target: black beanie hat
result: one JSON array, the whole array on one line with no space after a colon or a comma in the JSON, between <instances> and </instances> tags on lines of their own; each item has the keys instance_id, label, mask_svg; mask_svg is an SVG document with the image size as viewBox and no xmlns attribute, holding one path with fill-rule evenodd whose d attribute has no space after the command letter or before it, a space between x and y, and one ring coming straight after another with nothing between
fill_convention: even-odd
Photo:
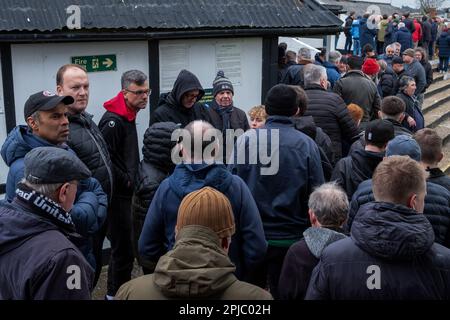
<instances>
[{"instance_id":1,"label":"black beanie hat","mask_svg":"<svg viewBox=\"0 0 450 320\"><path fill-rule=\"evenodd\" d=\"M283 84L278 84L271 88L267 94L265 102L265 110L268 115L277 115L286 116L290 117L296 114L298 110L298 103L299 101L297 93L293 88L287 85Z\"/></svg>"},{"instance_id":2,"label":"black beanie hat","mask_svg":"<svg viewBox=\"0 0 450 320\"><path fill-rule=\"evenodd\" d=\"M232 83L229 79L225 77L224 72L221 70L217 72L217 76L213 82L213 96L215 97L218 93L222 91L227 90L231 91L234 95L234 89Z\"/></svg>"}]
</instances>

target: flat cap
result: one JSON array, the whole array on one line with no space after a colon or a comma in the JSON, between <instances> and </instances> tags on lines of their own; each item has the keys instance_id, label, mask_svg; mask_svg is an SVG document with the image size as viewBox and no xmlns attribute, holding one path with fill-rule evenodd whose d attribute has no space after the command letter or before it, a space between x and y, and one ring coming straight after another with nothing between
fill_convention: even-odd
<instances>
[{"instance_id":1,"label":"flat cap","mask_svg":"<svg viewBox=\"0 0 450 320\"><path fill-rule=\"evenodd\" d=\"M24 172L24 176L27 181L33 184L44 184L63 183L75 180L82 180L90 177L91 173L84 163L72 152L58 147L37 147L27 153L24 159L24 164L25 168Z\"/></svg>"}]
</instances>

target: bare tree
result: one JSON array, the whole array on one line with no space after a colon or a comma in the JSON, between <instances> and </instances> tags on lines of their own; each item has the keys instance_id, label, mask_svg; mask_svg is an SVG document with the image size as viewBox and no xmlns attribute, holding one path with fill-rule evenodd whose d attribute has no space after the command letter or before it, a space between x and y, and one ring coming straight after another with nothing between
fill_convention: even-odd
<instances>
[{"instance_id":1,"label":"bare tree","mask_svg":"<svg viewBox=\"0 0 450 320\"><path fill-rule=\"evenodd\" d=\"M422 12L422 13L427 14L430 12L430 9L435 9L439 8L443 4L445 0L416 0L417 5L419 6Z\"/></svg>"}]
</instances>

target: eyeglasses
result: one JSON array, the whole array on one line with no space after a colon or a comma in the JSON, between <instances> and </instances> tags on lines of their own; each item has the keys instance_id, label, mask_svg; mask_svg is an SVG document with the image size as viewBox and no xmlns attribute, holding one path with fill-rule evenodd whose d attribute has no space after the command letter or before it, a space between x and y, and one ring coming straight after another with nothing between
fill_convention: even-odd
<instances>
[{"instance_id":1,"label":"eyeglasses","mask_svg":"<svg viewBox=\"0 0 450 320\"><path fill-rule=\"evenodd\" d=\"M140 95L145 94L147 96L151 95L152 91L151 89L145 90L140 90L132 91L134 90L124 89L127 91L136 95Z\"/></svg>"},{"instance_id":2,"label":"eyeglasses","mask_svg":"<svg viewBox=\"0 0 450 320\"><path fill-rule=\"evenodd\" d=\"M188 100L197 99L199 96L199 94L185 94L185 96Z\"/></svg>"}]
</instances>

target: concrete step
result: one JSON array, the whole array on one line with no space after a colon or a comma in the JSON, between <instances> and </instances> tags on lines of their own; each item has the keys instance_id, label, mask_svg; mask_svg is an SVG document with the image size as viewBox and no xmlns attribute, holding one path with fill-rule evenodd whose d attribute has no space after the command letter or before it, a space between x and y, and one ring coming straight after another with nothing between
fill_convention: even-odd
<instances>
[{"instance_id":1,"label":"concrete step","mask_svg":"<svg viewBox=\"0 0 450 320\"><path fill-rule=\"evenodd\" d=\"M450 88L450 79L446 80L442 80L434 82L430 85L425 93L425 99L429 98L438 93L446 90Z\"/></svg>"},{"instance_id":2,"label":"concrete step","mask_svg":"<svg viewBox=\"0 0 450 320\"><path fill-rule=\"evenodd\" d=\"M450 88L450 81L447 88L447 84L445 84L444 88L446 88L442 91L440 90L430 96L426 97L423 104L422 109L423 114L425 115L430 112L431 112L445 104L450 100L450 96L449 92ZM447 110L450 111L450 109Z\"/></svg>"},{"instance_id":3,"label":"concrete step","mask_svg":"<svg viewBox=\"0 0 450 320\"><path fill-rule=\"evenodd\" d=\"M428 111L424 112L425 122L426 126L431 128L435 128L439 125L445 121L450 118L450 102L447 101L450 99L444 99L440 101L447 100L446 102L439 103L436 107L431 110L426 110ZM441 93L446 95L446 92Z\"/></svg>"}]
</instances>

